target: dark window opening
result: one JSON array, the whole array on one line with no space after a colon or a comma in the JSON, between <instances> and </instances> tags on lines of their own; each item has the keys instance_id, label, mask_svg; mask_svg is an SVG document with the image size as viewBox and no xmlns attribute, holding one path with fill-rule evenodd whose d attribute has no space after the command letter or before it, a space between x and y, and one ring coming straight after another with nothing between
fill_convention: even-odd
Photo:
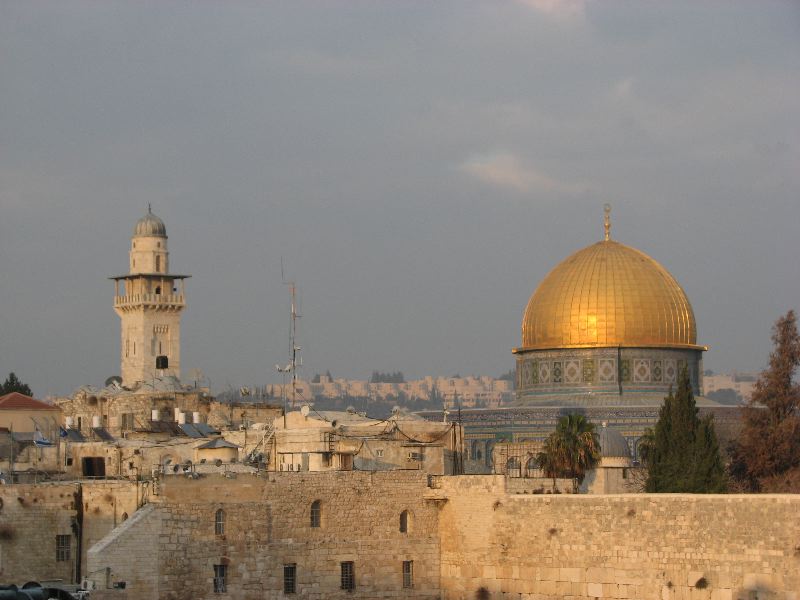
<instances>
[{"instance_id":1,"label":"dark window opening","mask_svg":"<svg viewBox=\"0 0 800 600\"><path fill-rule=\"evenodd\" d=\"M404 510L400 515L399 531L403 533L407 533L409 528L409 515L407 510Z\"/></svg>"},{"instance_id":2,"label":"dark window opening","mask_svg":"<svg viewBox=\"0 0 800 600\"><path fill-rule=\"evenodd\" d=\"M403 581L403 588L409 589L414 587L413 584L413 561L403 561L402 565Z\"/></svg>"},{"instance_id":3,"label":"dark window opening","mask_svg":"<svg viewBox=\"0 0 800 600\"><path fill-rule=\"evenodd\" d=\"M225 593L227 586L227 565L213 565L214 570L213 589L214 593Z\"/></svg>"},{"instance_id":4,"label":"dark window opening","mask_svg":"<svg viewBox=\"0 0 800 600\"><path fill-rule=\"evenodd\" d=\"M156 295L160 295L161 293L161 287L159 286L158 285L155 289L155 293Z\"/></svg>"},{"instance_id":5,"label":"dark window opening","mask_svg":"<svg viewBox=\"0 0 800 600\"><path fill-rule=\"evenodd\" d=\"M218 509L215 514L215 535L225 535L225 514L223 509Z\"/></svg>"},{"instance_id":6,"label":"dark window opening","mask_svg":"<svg viewBox=\"0 0 800 600\"><path fill-rule=\"evenodd\" d=\"M285 594L292 594L296 593L296 564L293 563L284 565L283 580L283 590Z\"/></svg>"},{"instance_id":7,"label":"dark window opening","mask_svg":"<svg viewBox=\"0 0 800 600\"><path fill-rule=\"evenodd\" d=\"M317 528L321 527L321 501L317 500L312 503L310 513L310 526L313 528Z\"/></svg>"},{"instance_id":8,"label":"dark window opening","mask_svg":"<svg viewBox=\"0 0 800 600\"><path fill-rule=\"evenodd\" d=\"M121 427L122 431L130 431L134 429L135 422L134 421L134 413L123 413L121 416Z\"/></svg>"},{"instance_id":9,"label":"dark window opening","mask_svg":"<svg viewBox=\"0 0 800 600\"><path fill-rule=\"evenodd\" d=\"M355 582L354 563L350 560L345 562L341 562L341 589L351 591L355 589Z\"/></svg>"},{"instance_id":10,"label":"dark window opening","mask_svg":"<svg viewBox=\"0 0 800 600\"><path fill-rule=\"evenodd\" d=\"M103 457L82 457L82 473L84 477L105 477L105 461Z\"/></svg>"},{"instance_id":11,"label":"dark window opening","mask_svg":"<svg viewBox=\"0 0 800 600\"><path fill-rule=\"evenodd\" d=\"M70 560L71 540L71 535L56 535L56 561L61 562Z\"/></svg>"}]
</instances>

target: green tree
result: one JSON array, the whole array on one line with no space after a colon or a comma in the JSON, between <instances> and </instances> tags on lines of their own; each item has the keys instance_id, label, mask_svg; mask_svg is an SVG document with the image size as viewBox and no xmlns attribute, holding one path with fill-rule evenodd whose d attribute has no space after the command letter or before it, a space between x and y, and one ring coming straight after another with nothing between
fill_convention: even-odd
<instances>
[{"instance_id":1,"label":"green tree","mask_svg":"<svg viewBox=\"0 0 800 600\"><path fill-rule=\"evenodd\" d=\"M14 372L11 372L4 383L0 387L0 395L5 395L13 392L17 392L24 395L32 397L32 392L29 386L18 379Z\"/></svg>"},{"instance_id":2,"label":"green tree","mask_svg":"<svg viewBox=\"0 0 800 600\"><path fill-rule=\"evenodd\" d=\"M774 351L770 354L769 366L759 376L752 396L743 412L743 426L739 438L731 447L731 471L734 478L752 490L790 491L781 489L780 478L791 480L794 471L794 479L800 481L800 413L800 386L793 381L800 362L800 336L798 332L795 313L790 310L786 315L778 319L773 328Z\"/></svg>"},{"instance_id":3,"label":"green tree","mask_svg":"<svg viewBox=\"0 0 800 600\"><path fill-rule=\"evenodd\" d=\"M652 439L646 450L644 463L648 470L645 492L724 493L727 489L727 479L720 455L718 442L711 414L700 420L694 398L688 370L684 368L681 373L676 394L670 392L661 408Z\"/></svg>"},{"instance_id":4,"label":"green tree","mask_svg":"<svg viewBox=\"0 0 800 600\"><path fill-rule=\"evenodd\" d=\"M645 429L638 443L638 457L642 464L646 466L649 462L652 456L655 443L655 431L649 427Z\"/></svg>"},{"instance_id":5,"label":"green tree","mask_svg":"<svg viewBox=\"0 0 800 600\"><path fill-rule=\"evenodd\" d=\"M561 477L573 478L579 483L583 481L586 471L594 467L600 459L600 450L599 441L594 424L588 421L584 416L577 414L569 414L560 418L555 431L544 441L543 449L536 458L540 468L544 471L545 475L552 478Z\"/></svg>"}]
</instances>

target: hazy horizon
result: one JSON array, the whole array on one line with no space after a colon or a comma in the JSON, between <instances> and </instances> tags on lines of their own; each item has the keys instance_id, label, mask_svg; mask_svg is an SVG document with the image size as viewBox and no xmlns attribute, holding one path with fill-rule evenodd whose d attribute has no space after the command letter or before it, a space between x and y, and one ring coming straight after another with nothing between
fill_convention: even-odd
<instances>
[{"instance_id":1,"label":"hazy horizon","mask_svg":"<svg viewBox=\"0 0 800 600\"><path fill-rule=\"evenodd\" d=\"M800 6L791 2L630 3L571 0L523 0L515 2L292 3L0 2L0 265L0 378L12 370L41 397L68 394L82 384L98 385L119 371L119 321L113 310L113 276L127 272L130 235L149 203L167 225L172 272L190 274L182 330L182 370L202 369L214 389L281 382L274 365L288 360L289 292L281 280L281 255L287 276L298 283L302 315L298 331L306 379L329 369L334 377L367 379L372 371L402 371L406 377L501 374L513 368L522 314L529 297L547 272L568 255L603 238L602 204L612 203L612 237L652 256L675 276L694 305L699 343L710 346L703 367L719 372L761 370L769 359L771 324L790 308L800 308L800 267L797 228L800 221Z\"/></svg>"}]
</instances>

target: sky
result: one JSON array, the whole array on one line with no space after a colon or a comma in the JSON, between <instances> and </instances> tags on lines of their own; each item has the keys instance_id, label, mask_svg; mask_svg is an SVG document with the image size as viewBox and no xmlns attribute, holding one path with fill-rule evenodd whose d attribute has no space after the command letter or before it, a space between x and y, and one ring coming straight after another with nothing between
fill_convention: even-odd
<instances>
[{"instance_id":1,"label":"sky","mask_svg":"<svg viewBox=\"0 0 800 600\"><path fill-rule=\"evenodd\" d=\"M523 309L542 277L567 255L603 238L602 204L612 204L612 237L654 257L676 277L693 303L706 367L719 372L762 369L771 350L770 329L777 317L800 306L800 5L791 1L627 2L586 0L341 2L38 2L1 0L0 19L0 375L14 370L41 397L69 392L119 373L119 321L113 310L113 276L126 272L131 231L150 203L167 225L172 271L191 274L182 326L182 370L200 369L214 390L281 382L274 365L286 363L289 351L289 293L280 272L298 284L301 314L297 327L305 377L328 370L336 377L367 378L373 370L404 372L407 378L435 375L500 374L513 368Z\"/></svg>"}]
</instances>

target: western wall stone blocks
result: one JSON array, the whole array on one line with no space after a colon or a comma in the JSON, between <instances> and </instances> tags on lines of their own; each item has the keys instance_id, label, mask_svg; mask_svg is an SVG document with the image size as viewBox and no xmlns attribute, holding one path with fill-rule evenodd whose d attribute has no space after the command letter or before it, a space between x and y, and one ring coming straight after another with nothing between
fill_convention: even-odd
<instances>
[{"instance_id":1,"label":"western wall stone blocks","mask_svg":"<svg viewBox=\"0 0 800 600\"><path fill-rule=\"evenodd\" d=\"M603 587L602 583L587 583L587 592L588 596L595 598L600 598L604 597L603 591Z\"/></svg>"}]
</instances>

